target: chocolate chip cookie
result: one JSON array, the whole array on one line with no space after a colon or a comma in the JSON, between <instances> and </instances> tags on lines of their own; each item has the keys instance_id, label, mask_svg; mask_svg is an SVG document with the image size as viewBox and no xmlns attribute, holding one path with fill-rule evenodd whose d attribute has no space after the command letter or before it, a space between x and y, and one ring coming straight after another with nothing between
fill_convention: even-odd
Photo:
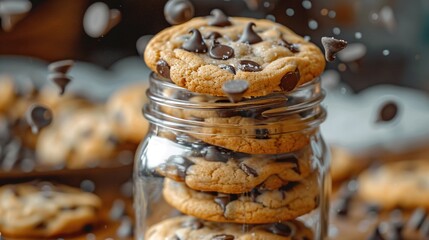
<instances>
[{"instance_id":1,"label":"chocolate chip cookie","mask_svg":"<svg viewBox=\"0 0 429 240\"><path fill-rule=\"evenodd\" d=\"M171 218L163 221L151 227L147 232L145 239L150 240L168 239L205 240L227 240L225 239L234 240L309 240L313 239L313 235L312 230L307 227L301 222L297 220L261 225L247 225L249 231L243 231L243 225L230 223L217 223L200 220L193 217L185 216L181 216L179 217Z\"/></svg>"},{"instance_id":2,"label":"chocolate chip cookie","mask_svg":"<svg viewBox=\"0 0 429 240\"><path fill-rule=\"evenodd\" d=\"M234 17L224 17L219 21L219 13L212 16L195 18L183 24L165 29L152 38L147 47L144 56L146 64L154 71L165 78L171 79L174 83L191 91L201 93L219 96L226 96L222 88L225 83L231 80L244 80L248 82L248 89L243 93L243 97L263 96L276 91L291 91L297 86L301 85L313 79L321 74L325 65L324 56L318 47L299 36L286 27L268 20Z\"/></svg>"},{"instance_id":3,"label":"chocolate chip cookie","mask_svg":"<svg viewBox=\"0 0 429 240\"><path fill-rule=\"evenodd\" d=\"M185 182L188 187L200 191L218 192L230 194L236 194L248 192L255 188L267 190L275 190L290 182L300 181L307 177L312 171L311 162L311 153L309 148L305 148L300 151L292 153L273 155L260 155L238 154L223 149L208 145L199 151L194 150L189 156L173 155L166 161L155 169L157 173L177 181Z\"/></svg>"},{"instance_id":4,"label":"chocolate chip cookie","mask_svg":"<svg viewBox=\"0 0 429 240\"><path fill-rule=\"evenodd\" d=\"M317 207L318 203L318 193L317 178L316 174L312 174L305 180L298 182L290 182L276 190L263 190L256 188L247 193L239 194L225 194L213 192L205 192L197 191L187 187L185 183L179 182L166 178L164 183L163 194L166 201L175 208L186 214L210 221L223 222L248 223L250 224L267 223L290 220L294 219L309 212Z\"/></svg>"},{"instance_id":5,"label":"chocolate chip cookie","mask_svg":"<svg viewBox=\"0 0 429 240\"><path fill-rule=\"evenodd\" d=\"M0 186L0 232L5 236L29 238L29 237L44 238L73 233L78 232L84 227L88 225L93 224L97 221L98 212L101 206L101 201L96 195L80 191L81 190L61 185L55 185L45 182L33 183Z\"/></svg>"}]
</instances>

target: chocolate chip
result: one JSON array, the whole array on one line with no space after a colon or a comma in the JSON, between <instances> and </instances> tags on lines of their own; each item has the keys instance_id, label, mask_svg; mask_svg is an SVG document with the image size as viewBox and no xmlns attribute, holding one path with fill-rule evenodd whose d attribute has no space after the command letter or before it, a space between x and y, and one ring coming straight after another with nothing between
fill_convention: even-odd
<instances>
[{"instance_id":1,"label":"chocolate chip","mask_svg":"<svg viewBox=\"0 0 429 240\"><path fill-rule=\"evenodd\" d=\"M220 59L225 60L230 58L234 56L234 49L226 45L219 44L215 44L210 48L209 52L209 56L215 59Z\"/></svg>"},{"instance_id":2,"label":"chocolate chip","mask_svg":"<svg viewBox=\"0 0 429 240\"><path fill-rule=\"evenodd\" d=\"M250 167L244 163L243 162L239 164L240 169L244 171L247 175L254 177L258 177L258 174L256 170Z\"/></svg>"},{"instance_id":3,"label":"chocolate chip","mask_svg":"<svg viewBox=\"0 0 429 240\"><path fill-rule=\"evenodd\" d=\"M397 116L398 112L398 106L395 102L391 101L388 101L382 105L379 111L379 115L377 121L378 122L386 122L391 121Z\"/></svg>"},{"instance_id":4,"label":"chocolate chip","mask_svg":"<svg viewBox=\"0 0 429 240\"><path fill-rule=\"evenodd\" d=\"M283 39L282 39L278 41L278 45L282 46L288 49L293 53L298 53L299 51L299 44L292 44L287 41Z\"/></svg>"},{"instance_id":5,"label":"chocolate chip","mask_svg":"<svg viewBox=\"0 0 429 240\"><path fill-rule=\"evenodd\" d=\"M211 238L211 240L233 240L236 238L232 235L224 234L219 234L221 235L216 235Z\"/></svg>"},{"instance_id":6,"label":"chocolate chip","mask_svg":"<svg viewBox=\"0 0 429 240\"><path fill-rule=\"evenodd\" d=\"M218 32L213 31L215 32L210 32L209 34L205 36L205 39L208 39L215 40L219 38L222 38L222 34L221 34Z\"/></svg>"},{"instance_id":7,"label":"chocolate chip","mask_svg":"<svg viewBox=\"0 0 429 240\"><path fill-rule=\"evenodd\" d=\"M88 192L94 192L96 187L94 182L90 180L86 179L84 180L80 183L80 187L83 191Z\"/></svg>"},{"instance_id":8,"label":"chocolate chip","mask_svg":"<svg viewBox=\"0 0 429 240\"><path fill-rule=\"evenodd\" d=\"M219 151L216 147L212 146L208 146L201 150L201 154L203 155L204 159L208 161L212 161L227 162L229 158L228 154L227 154L224 152Z\"/></svg>"},{"instance_id":9,"label":"chocolate chip","mask_svg":"<svg viewBox=\"0 0 429 240\"><path fill-rule=\"evenodd\" d=\"M121 222L116 232L116 235L120 238L128 238L133 236L134 231L133 224L130 218L126 216L121 219Z\"/></svg>"},{"instance_id":10,"label":"chocolate chip","mask_svg":"<svg viewBox=\"0 0 429 240\"><path fill-rule=\"evenodd\" d=\"M385 239L382 235L379 228L381 227L377 226L376 227L373 232L368 238L368 240L383 240Z\"/></svg>"},{"instance_id":11,"label":"chocolate chip","mask_svg":"<svg viewBox=\"0 0 429 240\"><path fill-rule=\"evenodd\" d=\"M347 216L349 212L350 206L350 199L348 198L340 198L337 203L335 207L335 213L339 216Z\"/></svg>"},{"instance_id":12,"label":"chocolate chip","mask_svg":"<svg viewBox=\"0 0 429 240\"><path fill-rule=\"evenodd\" d=\"M418 208L414 210L408 221L407 226L409 228L415 231L419 230L425 220L427 214L425 209L423 208Z\"/></svg>"},{"instance_id":13,"label":"chocolate chip","mask_svg":"<svg viewBox=\"0 0 429 240\"><path fill-rule=\"evenodd\" d=\"M253 61L249 60L240 60L238 64L238 69L242 70L240 71L251 72L257 72L262 71L262 67L257 63Z\"/></svg>"},{"instance_id":14,"label":"chocolate chip","mask_svg":"<svg viewBox=\"0 0 429 240\"><path fill-rule=\"evenodd\" d=\"M221 27L230 26L231 24L231 22L229 21L227 16L219 9L213 9L210 14L214 17L207 23L211 26L216 26Z\"/></svg>"},{"instance_id":15,"label":"chocolate chip","mask_svg":"<svg viewBox=\"0 0 429 240\"><path fill-rule=\"evenodd\" d=\"M48 228L47 227L47 226L46 222L43 221L41 222L34 226L36 227L33 228L40 230Z\"/></svg>"},{"instance_id":16,"label":"chocolate chip","mask_svg":"<svg viewBox=\"0 0 429 240\"><path fill-rule=\"evenodd\" d=\"M223 211L225 211L227 205L230 201L230 197L227 195L223 196L219 196L214 199L214 201L218 204L219 204Z\"/></svg>"},{"instance_id":17,"label":"chocolate chip","mask_svg":"<svg viewBox=\"0 0 429 240\"><path fill-rule=\"evenodd\" d=\"M269 139L269 130L267 129L255 129L255 138L258 139Z\"/></svg>"},{"instance_id":18,"label":"chocolate chip","mask_svg":"<svg viewBox=\"0 0 429 240\"><path fill-rule=\"evenodd\" d=\"M57 73L67 74L67 73L74 64L74 61L72 60L63 60L61 61L57 61L52 63L48 65L48 69L50 72Z\"/></svg>"},{"instance_id":19,"label":"chocolate chip","mask_svg":"<svg viewBox=\"0 0 429 240\"><path fill-rule=\"evenodd\" d=\"M118 221L119 219L125 215L125 203L124 201L120 199L116 199L113 203L109 213L109 218L114 221Z\"/></svg>"},{"instance_id":20,"label":"chocolate chip","mask_svg":"<svg viewBox=\"0 0 429 240\"><path fill-rule=\"evenodd\" d=\"M274 234L287 237L291 236L293 232L293 229L287 224L279 223L275 223L270 226L269 226L268 230Z\"/></svg>"},{"instance_id":21,"label":"chocolate chip","mask_svg":"<svg viewBox=\"0 0 429 240\"><path fill-rule=\"evenodd\" d=\"M253 29L254 26L256 26L255 23L251 22L249 22L244 29L242 34L239 40L238 41L242 43L253 44L257 43L262 41L262 39Z\"/></svg>"},{"instance_id":22,"label":"chocolate chip","mask_svg":"<svg viewBox=\"0 0 429 240\"><path fill-rule=\"evenodd\" d=\"M170 24L175 25L183 23L191 19L194 15L194 7L190 1L186 0L169 0L164 7L164 15L166 19Z\"/></svg>"},{"instance_id":23,"label":"chocolate chip","mask_svg":"<svg viewBox=\"0 0 429 240\"><path fill-rule=\"evenodd\" d=\"M243 80L232 80L225 82L222 86L222 90L227 96L231 102L235 103L241 100L243 94L247 91L249 87L249 83L247 81Z\"/></svg>"},{"instance_id":24,"label":"chocolate chip","mask_svg":"<svg viewBox=\"0 0 429 240\"><path fill-rule=\"evenodd\" d=\"M367 212L371 214L379 214L381 210L381 208L378 204L370 203L366 206L366 208Z\"/></svg>"},{"instance_id":25,"label":"chocolate chip","mask_svg":"<svg viewBox=\"0 0 429 240\"><path fill-rule=\"evenodd\" d=\"M296 68L294 72L289 72L287 73L281 78L280 83L280 87L282 90L287 92L293 90L297 85L300 79L300 73L298 68Z\"/></svg>"},{"instance_id":26,"label":"chocolate chip","mask_svg":"<svg viewBox=\"0 0 429 240\"><path fill-rule=\"evenodd\" d=\"M325 51L325 57L327 61L334 61L336 57L335 55L346 47L348 43L347 42L347 41L337 39L328 37L322 37L321 41Z\"/></svg>"},{"instance_id":27,"label":"chocolate chip","mask_svg":"<svg viewBox=\"0 0 429 240\"><path fill-rule=\"evenodd\" d=\"M160 174L170 177L177 181L184 181L186 176L186 171L190 166L194 164L194 163L185 157L178 155L173 155L165 162L167 163L161 164L158 168Z\"/></svg>"},{"instance_id":28,"label":"chocolate chip","mask_svg":"<svg viewBox=\"0 0 429 240\"><path fill-rule=\"evenodd\" d=\"M191 219L187 221L185 221L182 225L182 227L188 228L192 228L190 229L195 230L200 229L204 227L204 223L198 220L193 218L194 219Z\"/></svg>"},{"instance_id":29,"label":"chocolate chip","mask_svg":"<svg viewBox=\"0 0 429 240\"><path fill-rule=\"evenodd\" d=\"M94 226L90 224L86 224L85 227L84 225L82 230L86 233L90 233L94 230Z\"/></svg>"},{"instance_id":30,"label":"chocolate chip","mask_svg":"<svg viewBox=\"0 0 429 240\"><path fill-rule=\"evenodd\" d=\"M185 41L182 45L182 48L185 50L190 52L203 53L207 52L207 47L204 41L200 32L197 29L193 29L189 32L192 33L191 37Z\"/></svg>"},{"instance_id":31,"label":"chocolate chip","mask_svg":"<svg viewBox=\"0 0 429 240\"><path fill-rule=\"evenodd\" d=\"M53 74L49 74L48 77L49 80L54 82L60 89L60 95L63 95L66 89L67 85L71 82L71 78L70 78L64 74L60 73L51 73Z\"/></svg>"},{"instance_id":32,"label":"chocolate chip","mask_svg":"<svg viewBox=\"0 0 429 240\"><path fill-rule=\"evenodd\" d=\"M284 163L291 163L295 164L295 168L294 166L293 169L296 173L301 174L300 168L297 157L289 154L285 155L287 156L281 155L279 155L275 156L275 162Z\"/></svg>"},{"instance_id":33,"label":"chocolate chip","mask_svg":"<svg viewBox=\"0 0 429 240\"><path fill-rule=\"evenodd\" d=\"M159 75L165 78L170 79L170 67L168 63L164 60L162 59L157 62L156 69Z\"/></svg>"},{"instance_id":34,"label":"chocolate chip","mask_svg":"<svg viewBox=\"0 0 429 240\"><path fill-rule=\"evenodd\" d=\"M36 104L32 104L29 108L26 113L26 119L28 123L31 127L33 133L36 134L38 131L52 123L52 114L51 110L43 106Z\"/></svg>"},{"instance_id":35,"label":"chocolate chip","mask_svg":"<svg viewBox=\"0 0 429 240\"><path fill-rule=\"evenodd\" d=\"M288 182L287 184L282 186L282 187L279 188L280 191L286 192L291 190L295 187L299 185L299 182Z\"/></svg>"},{"instance_id":36,"label":"chocolate chip","mask_svg":"<svg viewBox=\"0 0 429 240\"><path fill-rule=\"evenodd\" d=\"M429 238L429 218L426 218L422 224L419 230L420 235L423 236L426 240L428 236Z\"/></svg>"},{"instance_id":37,"label":"chocolate chip","mask_svg":"<svg viewBox=\"0 0 429 240\"><path fill-rule=\"evenodd\" d=\"M234 74L235 76L236 72L235 68L231 65L222 64L218 66L222 69L223 69L227 70L233 74Z\"/></svg>"}]
</instances>

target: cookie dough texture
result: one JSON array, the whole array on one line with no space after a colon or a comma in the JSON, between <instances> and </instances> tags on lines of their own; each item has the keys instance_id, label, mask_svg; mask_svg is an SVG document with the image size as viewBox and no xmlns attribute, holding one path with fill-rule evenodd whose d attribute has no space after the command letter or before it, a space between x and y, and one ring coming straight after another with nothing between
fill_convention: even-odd
<instances>
[{"instance_id":1,"label":"cookie dough texture","mask_svg":"<svg viewBox=\"0 0 429 240\"><path fill-rule=\"evenodd\" d=\"M371 168L362 173L359 177L359 196L365 201L377 204L381 207L386 209L390 209L398 207L408 209L413 209L419 207L429 209L429 162L426 158L419 160L409 160L405 161L388 163L375 169Z\"/></svg>"},{"instance_id":2,"label":"cookie dough texture","mask_svg":"<svg viewBox=\"0 0 429 240\"><path fill-rule=\"evenodd\" d=\"M5 185L0 188L0 232L4 235L9 237L36 238L44 238L74 233L81 231L84 226L94 224L97 220L97 215L101 205L100 199L94 194L83 192L77 189L61 185L53 185L49 183L26 183L14 185Z\"/></svg>"},{"instance_id":3,"label":"cookie dough texture","mask_svg":"<svg viewBox=\"0 0 429 240\"><path fill-rule=\"evenodd\" d=\"M200 17L191 20L183 24L167 28L156 35L149 43L144 54L145 62L152 70L156 72L158 61L163 60L170 66L170 78L174 83L191 91L201 93L219 96L224 96L222 85L227 81L234 79L245 80L249 82L249 89L245 92L244 97L261 96L277 91L282 91L279 85L283 76L298 69L300 73L300 79L297 85L301 85L313 79L321 74L325 65L324 57L319 48L296 34L286 27L268 20L233 17L229 19L233 25L225 27L208 26L208 22L212 17ZM213 32L219 32L222 36L216 40L221 44L226 45L234 49L234 57L226 60L219 60L210 58L208 53L199 53L189 52L181 48L183 42L190 36L189 31L194 28L199 30L204 37ZM249 22L253 22L257 25L254 29L263 40L262 42L251 44L237 42L244 29ZM239 60L251 60L262 66L262 71L256 72L243 71L238 69ZM293 53L287 48L278 44L281 39L299 46L299 52ZM233 65L236 70L235 74L218 66L222 64ZM208 47L210 41L206 40Z\"/></svg>"},{"instance_id":4,"label":"cookie dough texture","mask_svg":"<svg viewBox=\"0 0 429 240\"><path fill-rule=\"evenodd\" d=\"M306 239L309 240L313 239L313 234L311 230L302 223L297 220L281 223L291 228L290 234L283 233L283 235L273 233L270 229L271 225L249 226L249 230L247 232L243 232L243 226L239 224L223 223L219 223L203 221L187 216L182 216L165 220L151 227L147 232L145 239L151 240L168 239L206 240L213 240L217 236L233 236L235 240L302 240Z\"/></svg>"},{"instance_id":5,"label":"cookie dough texture","mask_svg":"<svg viewBox=\"0 0 429 240\"><path fill-rule=\"evenodd\" d=\"M186 214L210 221L221 222L229 222L255 224L291 220L307 213L317 207L317 199L318 193L317 180L315 174L302 181L292 188L284 190L282 189L271 191L260 191L255 195L250 193L231 196L231 201L227 203L224 208L214 200L219 196L210 193L197 191L188 188L184 183L176 182L166 177L163 191L164 197L167 202L175 208Z\"/></svg>"}]
</instances>

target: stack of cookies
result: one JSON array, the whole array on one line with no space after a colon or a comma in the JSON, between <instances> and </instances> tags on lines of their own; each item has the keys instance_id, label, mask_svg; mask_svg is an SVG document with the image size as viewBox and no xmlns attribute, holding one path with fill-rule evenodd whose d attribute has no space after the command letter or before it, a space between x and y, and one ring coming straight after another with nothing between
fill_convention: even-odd
<instances>
[{"instance_id":1,"label":"stack of cookies","mask_svg":"<svg viewBox=\"0 0 429 240\"><path fill-rule=\"evenodd\" d=\"M285 98L285 92L290 92L320 75L324 68L325 60L320 50L282 25L266 20L227 17L219 10L212 10L212 16L195 18L185 23L163 30L150 41L145 52L145 62L157 75L151 86L151 94L160 94L173 101L185 101L195 108L173 108L166 103L154 108L170 118L181 119L212 126L186 132L157 128L155 135L146 140L144 153L147 159L142 161L147 167L140 174L149 178L163 177L162 195L165 202L185 215L161 214L165 220L155 222L145 230L145 240L164 239L213 239L314 239L313 230L297 219L319 207L320 180L310 139L317 130L301 131L294 129L301 119L299 114L291 114L280 121L265 127L268 118L263 116L262 112L290 104L294 99ZM259 101L277 92L280 100L244 109L242 105L251 106L251 101ZM229 109L208 110L194 106L225 102ZM156 82L161 82L171 90L160 93ZM153 152L152 148L162 149L165 142L169 142L163 152ZM176 94L185 92L173 84L186 88L186 94ZM158 194L145 191L149 196ZM162 209L149 209L149 211L162 211ZM150 183L146 182L144 186L150 187ZM167 159L153 159L162 157Z\"/></svg>"}]
</instances>

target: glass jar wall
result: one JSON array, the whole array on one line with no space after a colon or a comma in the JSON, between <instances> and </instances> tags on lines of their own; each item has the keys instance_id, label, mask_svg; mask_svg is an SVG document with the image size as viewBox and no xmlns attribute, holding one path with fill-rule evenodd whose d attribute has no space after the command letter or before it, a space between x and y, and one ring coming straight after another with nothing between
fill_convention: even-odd
<instances>
[{"instance_id":1,"label":"glass jar wall","mask_svg":"<svg viewBox=\"0 0 429 240\"><path fill-rule=\"evenodd\" d=\"M328 219L328 196L330 191L329 166L326 147L319 131L319 125L325 118L325 111L320 105L323 95L318 78L291 92L285 93L274 93L267 96L243 100L237 103L232 103L226 98L203 95L190 92L152 74L148 93L149 103L145 108L145 116L151 123L150 132L141 144L135 161L135 205L137 222L136 237L144 240L176 239L326 239Z\"/></svg>"}]
</instances>

